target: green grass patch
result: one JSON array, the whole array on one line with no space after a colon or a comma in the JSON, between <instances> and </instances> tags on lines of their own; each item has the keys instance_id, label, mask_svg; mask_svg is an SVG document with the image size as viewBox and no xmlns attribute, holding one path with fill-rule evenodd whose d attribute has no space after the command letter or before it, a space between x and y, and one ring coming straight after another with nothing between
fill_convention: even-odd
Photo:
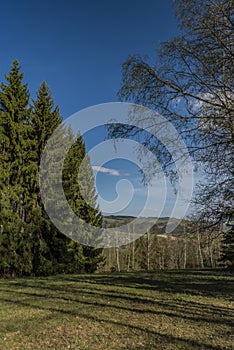
<instances>
[{"instance_id":1,"label":"green grass patch","mask_svg":"<svg viewBox=\"0 0 234 350\"><path fill-rule=\"evenodd\" d=\"M226 274L221 271L202 270L200 271L170 271L143 273L127 273L57 276L42 278L29 278L0 281L0 318L1 322L0 333L0 349L57 349L107 350L128 349L150 349L154 350L195 349L219 350L224 349L233 349L233 323L234 305L233 301L234 277Z\"/></svg>"}]
</instances>

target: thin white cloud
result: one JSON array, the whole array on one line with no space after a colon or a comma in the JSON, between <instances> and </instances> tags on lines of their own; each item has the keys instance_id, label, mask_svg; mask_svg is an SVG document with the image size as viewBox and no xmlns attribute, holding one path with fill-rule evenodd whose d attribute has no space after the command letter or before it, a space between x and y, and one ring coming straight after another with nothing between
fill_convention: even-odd
<instances>
[{"instance_id":1,"label":"thin white cloud","mask_svg":"<svg viewBox=\"0 0 234 350\"><path fill-rule=\"evenodd\" d=\"M99 166L92 166L92 169L95 171L103 173L106 173L113 176L120 176L120 172L117 170L103 167Z\"/></svg>"}]
</instances>

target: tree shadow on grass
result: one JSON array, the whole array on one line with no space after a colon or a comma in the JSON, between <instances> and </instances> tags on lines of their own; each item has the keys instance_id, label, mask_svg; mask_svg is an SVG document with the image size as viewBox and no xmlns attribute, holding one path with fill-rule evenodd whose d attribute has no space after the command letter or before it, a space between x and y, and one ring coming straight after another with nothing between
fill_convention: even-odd
<instances>
[{"instance_id":1,"label":"tree shadow on grass","mask_svg":"<svg viewBox=\"0 0 234 350\"><path fill-rule=\"evenodd\" d=\"M187 295L193 296L210 297L215 297L225 299L233 299L233 292L234 288L233 279L230 277L219 275L219 279L215 279L213 273L210 269L209 271L202 271L203 278L197 277L198 271L187 272L185 271L172 271L164 272L112 274L98 275L68 275L45 278L9 280L1 281L0 288L2 285L4 289L10 288L12 292L14 288L35 288L46 291L45 293L61 292L63 294L60 298L67 298L67 293L72 293L72 297L69 296L70 300L77 302L75 295L80 294L87 296L101 297L111 301L116 300L120 303L125 301L129 304L137 305L136 303L148 305L153 309L156 303L165 309L176 309L183 314L184 310L188 308L193 316L197 315L204 314L204 306L207 314L212 314L207 321L212 322L225 322L225 317L229 315L230 309L223 307L214 306L207 299L205 303L190 300L186 300ZM175 298L175 294L179 294L179 298ZM153 291L157 292L154 294L150 293ZM173 295L172 299L170 296L171 292ZM58 298L57 294L54 298ZM185 300L181 299L185 296Z\"/></svg>"},{"instance_id":2,"label":"tree shadow on grass","mask_svg":"<svg viewBox=\"0 0 234 350\"><path fill-rule=\"evenodd\" d=\"M226 299L234 300L234 279L230 277L218 275L219 279L209 273L203 273L202 278L196 273L187 273L182 271L180 272L171 272L155 273L155 272L139 274L135 273L131 273L111 275L94 275L94 278L89 277L89 278L82 276L78 279L68 278L68 281L78 281L94 283L109 286L116 286L126 288L126 287L148 290L170 293L197 295L208 297L215 297L217 298L222 297Z\"/></svg>"},{"instance_id":3,"label":"tree shadow on grass","mask_svg":"<svg viewBox=\"0 0 234 350\"><path fill-rule=\"evenodd\" d=\"M128 323L117 321L97 316L91 316L79 311L59 309L58 308L42 305L36 305L31 302L29 302L22 300L14 300L5 298L1 298L2 301L16 305L22 307L35 309L47 311L58 314L69 315L75 317L79 317L85 319L89 321L99 322L111 324L114 326L126 327L130 331L142 334L142 332L147 339L152 339L152 342L158 341L159 346L171 345L170 344L176 345L175 349L184 349L219 350L223 350L223 347L204 344L201 342L181 337L177 337L170 335L163 334L159 332L149 329ZM140 346L139 349L143 349ZM164 349L161 346L160 349Z\"/></svg>"},{"instance_id":4,"label":"tree shadow on grass","mask_svg":"<svg viewBox=\"0 0 234 350\"><path fill-rule=\"evenodd\" d=\"M208 304L204 314L204 305L194 301L162 300L157 302L138 298L121 295L102 293L97 293L97 291L89 291L79 290L75 292L81 295L81 297L47 294L45 293L41 294L30 292L20 291L10 289L12 290L4 290L4 293L14 294L15 298L26 298L26 301L30 297L36 300L45 299L46 297L46 301L54 301L71 302L77 304L86 305L97 307L101 307L137 313L139 316L142 314L156 315L172 317L174 319L181 319L196 322L204 322L230 326L234 328L234 322L231 317L231 310L223 307L213 306ZM96 297L96 301L90 301L82 299L84 296L89 297ZM126 302L128 306L123 305L122 301ZM101 302L97 300L97 297L101 298ZM103 301L103 297L108 298ZM13 303L16 300L11 299ZM7 299L3 301L10 301ZM111 300L110 302L106 300Z\"/></svg>"},{"instance_id":5,"label":"tree shadow on grass","mask_svg":"<svg viewBox=\"0 0 234 350\"><path fill-rule=\"evenodd\" d=\"M3 296L0 300L11 305L15 305L25 308L32 308L51 312L55 315L69 315L74 318L79 317L90 321L101 322L117 326L129 331L141 333L149 344L146 349L158 349L149 345L156 341L159 345L158 350L168 346L172 349L203 349L218 350L223 348L206 344L181 337L172 336L152 329L152 323L147 322L151 329L131 324L131 317L126 321L113 321L112 316L126 312L125 316L131 313L138 320L151 317L156 323L162 317L170 318L176 322L182 320L194 325L204 323L208 327L212 324L217 327L225 325L229 329L234 324L231 315L231 309L213 304L209 299L203 300L200 296L230 298L233 291L231 278L219 274L215 276L209 271L200 273L194 272L180 271L170 272L135 273L95 275L59 276L44 278L31 278L0 281L0 286ZM187 294L198 296L196 300L187 299ZM8 329L13 321L9 321ZM144 349L140 344L138 349ZM71 309L75 304L75 310ZM22 326L19 321L18 327Z\"/></svg>"}]
</instances>

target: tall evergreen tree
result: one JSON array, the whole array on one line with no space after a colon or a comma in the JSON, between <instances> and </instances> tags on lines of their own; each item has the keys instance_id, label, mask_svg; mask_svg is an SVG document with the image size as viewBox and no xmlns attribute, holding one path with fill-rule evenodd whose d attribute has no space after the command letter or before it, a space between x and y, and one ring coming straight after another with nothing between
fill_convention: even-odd
<instances>
[{"instance_id":1,"label":"tall evergreen tree","mask_svg":"<svg viewBox=\"0 0 234 350\"><path fill-rule=\"evenodd\" d=\"M56 227L50 221L46 213L40 197L38 173L39 173L40 160L48 139L56 128L61 125L61 139L59 132L48 157L48 171L53 172L53 165L54 161L61 162L60 145L62 138L67 137L72 140L74 137L71 130L65 130L61 124L62 119L61 118L58 107L54 108L54 104L51 93L45 82L43 82L38 91L37 100L33 102L32 114L31 121L33 128L32 138L34 141L36 172L34 187L31 191L36 194L36 204L33 227L34 237L34 251L33 268L36 273L72 272L89 271L94 271L100 259L100 255L101 251L79 244L60 233ZM95 226L100 226L102 221L101 215L96 207L96 200L92 170L90 166L89 159L85 157L86 153L85 146L80 135L69 150L64 163L63 180L64 190L68 200L74 211L86 221ZM84 185L90 206L84 200L81 195L77 177L80 164L86 158L85 173L84 175L85 179ZM46 190L47 196L46 200L53 203L56 195L49 184ZM56 211L61 211L60 216L63 217L63 208L57 202ZM55 183L59 181L57 172L53 176ZM87 234L83 227L79 227L80 233ZM50 157L54 158L50 162Z\"/></svg>"},{"instance_id":2,"label":"tall evergreen tree","mask_svg":"<svg viewBox=\"0 0 234 350\"><path fill-rule=\"evenodd\" d=\"M11 66L10 73L5 76L7 82L0 85L0 122L1 140L0 144L1 164L2 165L0 173L1 184L0 191L0 200L1 212L0 216L1 224L1 248L0 268L2 273L21 274L30 272L31 268L30 241L26 235L25 227L28 219L30 203L30 194L28 184L30 180L30 159L29 155L31 146L29 137L31 130L31 126L29 122L30 117L29 98L29 93L27 84L23 84L23 73L20 73L20 68L19 63L15 60Z\"/></svg>"},{"instance_id":3,"label":"tall evergreen tree","mask_svg":"<svg viewBox=\"0 0 234 350\"><path fill-rule=\"evenodd\" d=\"M222 249L221 262L230 269L234 271L234 210L232 209L228 211L227 210L227 214L228 218L223 228L224 237L222 243Z\"/></svg>"},{"instance_id":4,"label":"tall evergreen tree","mask_svg":"<svg viewBox=\"0 0 234 350\"><path fill-rule=\"evenodd\" d=\"M34 237L33 252L33 271L37 274L48 274L58 272L64 272L64 266L62 262L66 255L66 248L67 240L65 236L60 233L50 220L42 204L39 185L39 172L41 156L48 140L54 131L62 121L58 107L53 105L54 103L50 89L44 81L40 86L37 93L37 99L33 101L31 118L33 150L33 162L34 166L31 185L31 192L34 197L33 214L31 224L31 231Z\"/></svg>"},{"instance_id":5,"label":"tall evergreen tree","mask_svg":"<svg viewBox=\"0 0 234 350\"><path fill-rule=\"evenodd\" d=\"M86 153L85 145L81 136L80 137L79 133L68 153L64 163L63 174L63 185L65 194L69 204L78 217L86 223L96 227L102 227L102 216L96 203L97 197L95 190L94 181L90 160ZM70 241L69 248L73 247L73 258L82 269L87 272L92 272L96 270L98 264L103 260L101 255L102 249L97 249L88 245L90 243L97 239L87 228L85 224L83 226L80 222L76 228L76 232L73 232L73 237L77 237L78 241L81 237L83 242L87 242L87 245L80 245Z\"/></svg>"},{"instance_id":6,"label":"tall evergreen tree","mask_svg":"<svg viewBox=\"0 0 234 350\"><path fill-rule=\"evenodd\" d=\"M70 130L64 129L58 107L54 107L52 95L46 83L42 83L37 92L37 97L30 106L30 98L27 84L23 84L23 75L20 71L19 63L14 61L10 72L6 77L6 83L2 83L0 87L0 159L1 163L0 178L0 274L17 275L34 274L38 275L66 272L94 271L101 260L101 250L79 244L62 234L53 224L47 214L41 199L39 180L40 161L45 147L48 140L57 127L61 125L61 138L74 137ZM84 221L100 228L102 221L102 217L96 205L96 198L93 175L89 160L86 156L85 146L80 135L70 150L64 164L64 186L68 201L72 207ZM58 163L63 161L60 151L61 139L59 134L53 145L52 151L50 155ZM82 192L78 183L77 174L83 160L85 164L82 176L86 180L82 182ZM48 201L55 204L55 197L54 188L48 184L46 191L48 195ZM87 245L93 238L82 225L78 228L81 235L88 237ZM48 157L48 169L44 169L46 179L46 172L53 172L53 164ZM63 218L62 202L56 208ZM55 186L59 175L55 172L54 177Z\"/></svg>"}]
</instances>

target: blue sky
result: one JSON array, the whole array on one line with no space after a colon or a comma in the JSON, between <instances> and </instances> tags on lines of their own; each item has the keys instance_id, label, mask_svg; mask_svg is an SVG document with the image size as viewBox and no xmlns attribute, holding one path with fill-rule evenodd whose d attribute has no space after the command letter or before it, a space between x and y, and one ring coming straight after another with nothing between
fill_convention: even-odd
<instances>
[{"instance_id":1,"label":"blue sky","mask_svg":"<svg viewBox=\"0 0 234 350\"><path fill-rule=\"evenodd\" d=\"M52 91L55 102L60 106L61 114L66 118L84 108L97 104L118 101L117 95L121 79L121 64L129 55L137 53L148 55L152 63L156 58L156 50L159 42L171 39L179 33L173 11L172 1L166 0L97 0L39 1L31 0L11 1L1 3L1 43L0 70L1 80L3 80L3 74L9 72L9 66L15 58L19 60L33 98L38 87L43 80L47 82ZM132 163L121 160L114 160L105 164L104 168L115 170L116 172L103 172L100 167L97 177L97 189L106 201L116 199L116 184L120 180L130 181L135 189L132 202L118 214L137 215L147 195L146 190L141 184L138 167ZM107 134L101 128L84 136L88 150L105 139ZM163 215L169 215L175 198L172 188L168 185L169 194ZM127 193L128 183L121 182L123 193ZM149 216L157 216L156 207L148 212Z\"/></svg>"},{"instance_id":2,"label":"blue sky","mask_svg":"<svg viewBox=\"0 0 234 350\"><path fill-rule=\"evenodd\" d=\"M30 90L33 95L41 81L46 80L52 90L55 101L60 106L62 115L67 117L81 109L98 103L116 101L121 78L121 64L130 54L139 53L155 57L155 49L159 41L168 40L177 33L176 21L173 15L172 1L166 0L160 1L154 0L71 0L63 1L30 0L15 1L9 0L1 3L1 41L0 72L1 76L9 70L9 66L15 57L19 60L25 73L25 79L29 84Z\"/></svg>"}]
</instances>

